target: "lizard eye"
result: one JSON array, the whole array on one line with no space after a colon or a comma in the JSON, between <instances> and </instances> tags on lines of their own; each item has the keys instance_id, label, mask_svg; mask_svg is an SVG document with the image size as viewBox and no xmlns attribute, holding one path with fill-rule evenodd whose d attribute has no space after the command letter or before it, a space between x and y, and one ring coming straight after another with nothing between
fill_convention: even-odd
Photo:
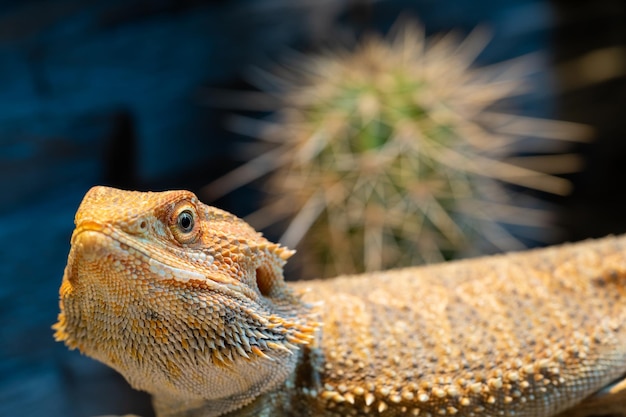
<instances>
[{"instance_id":1,"label":"lizard eye","mask_svg":"<svg viewBox=\"0 0 626 417\"><path fill-rule=\"evenodd\" d=\"M177 219L177 223L179 230L183 233L188 233L192 231L194 226L194 220L193 215L190 210L185 210L180 212Z\"/></svg>"},{"instance_id":2,"label":"lizard eye","mask_svg":"<svg viewBox=\"0 0 626 417\"><path fill-rule=\"evenodd\" d=\"M199 234L199 230L196 219L197 215L194 206L186 202L181 204L173 210L170 222L170 229L175 239L182 244L194 243L198 238Z\"/></svg>"}]
</instances>

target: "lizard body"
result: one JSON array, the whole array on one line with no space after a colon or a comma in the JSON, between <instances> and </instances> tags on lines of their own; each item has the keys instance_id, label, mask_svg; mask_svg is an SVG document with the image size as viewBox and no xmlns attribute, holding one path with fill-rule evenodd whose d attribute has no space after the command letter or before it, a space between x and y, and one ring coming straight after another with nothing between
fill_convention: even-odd
<instances>
[{"instance_id":1,"label":"lizard body","mask_svg":"<svg viewBox=\"0 0 626 417\"><path fill-rule=\"evenodd\" d=\"M267 416L503 416L540 417L556 415L626 373L626 237L614 237L540 250L317 281L284 283L281 267L292 252L263 238L243 221L230 214L200 203L194 194L184 191L142 193L95 186L85 197L76 215L72 245L60 292L61 312L54 337L118 370L136 388L151 392L158 417Z\"/></svg>"}]
</instances>

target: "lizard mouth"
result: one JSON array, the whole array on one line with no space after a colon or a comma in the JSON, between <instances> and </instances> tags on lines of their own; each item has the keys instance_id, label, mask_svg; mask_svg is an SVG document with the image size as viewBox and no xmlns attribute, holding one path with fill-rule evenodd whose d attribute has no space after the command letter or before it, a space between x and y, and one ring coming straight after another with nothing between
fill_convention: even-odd
<instances>
[{"instance_id":1,"label":"lizard mouth","mask_svg":"<svg viewBox=\"0 0 626 417\"><path fill-rule=\"evenodd\" d=\"M254 294L249 294L236 279L220 274L205 274L191 270L183 264L179 265L172 264L172 257L168 257L168 260L148 248L147 244L138 239L119 232L112 228L96 222L83 222L76 227L71 239L71 246L77 249L86 261L95 261L113 253L123 254L124 257L142 260L148 268L151 277L158 280L171 280L185 284L191 281L199 282L208 289L224 291L231 291L240 296L250 297ZM212 259L207 255L207 261L205 265L212 265Z\"/></svg>"}]
</instances>

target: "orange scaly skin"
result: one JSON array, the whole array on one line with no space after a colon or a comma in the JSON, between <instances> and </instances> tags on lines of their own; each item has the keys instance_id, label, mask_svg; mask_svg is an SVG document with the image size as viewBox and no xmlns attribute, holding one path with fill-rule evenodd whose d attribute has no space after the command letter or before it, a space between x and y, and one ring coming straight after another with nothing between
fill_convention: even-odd
<instances>
[{"instance_id":1,"label":"orange scaly skin","mask_svg":"<svg viewBox=\"0 0 626 417\"><path fill-rule=\"evenodd\" d=\"M243 221L230 214L199 202L194 194L184 191L140 193L95 186L85 197L77 213L71 251L60 291L61 307L55 338L118 370L134 387L152 393L158 417L263 416L500 416L545 417L559 413L626 373L626 237L610 238L535 251L319 281L285 284L281 267L292 252L266 240Z\"/></svg>"}]
</instances>

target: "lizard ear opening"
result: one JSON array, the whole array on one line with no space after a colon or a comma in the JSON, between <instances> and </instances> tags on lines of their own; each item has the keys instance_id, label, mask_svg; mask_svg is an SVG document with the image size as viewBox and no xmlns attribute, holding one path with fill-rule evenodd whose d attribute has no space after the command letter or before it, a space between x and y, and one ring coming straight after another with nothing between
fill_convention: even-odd
<instances>
[{"instance_id":1,"label":"lizard ear opening","mask_svg":"<svg viewBox=\"0 0 626 417\"><path fill-rule=\"evenodd\" d=\"M269 243L263 239L256 249L258 250L257 254L261 261L255 271L257 288L261 294L266 297L273 297L285 294L287 288L284 281L283 274L283 267L286 261L295 251L290 250L277 244Z\"/></svg>"},{"instance_id":2,"label":"lizard ear opening","mask_svg":"<svg viewBox=\"0 0 626 417\"><path fill-rule=\"evenodd\" d=\"M257 286L260 292L264 296L269 296L271 292L273 284L272 273L269 267L265 265L263 265L256 269L256 280Z\"/></svg>"}]
</instances>

